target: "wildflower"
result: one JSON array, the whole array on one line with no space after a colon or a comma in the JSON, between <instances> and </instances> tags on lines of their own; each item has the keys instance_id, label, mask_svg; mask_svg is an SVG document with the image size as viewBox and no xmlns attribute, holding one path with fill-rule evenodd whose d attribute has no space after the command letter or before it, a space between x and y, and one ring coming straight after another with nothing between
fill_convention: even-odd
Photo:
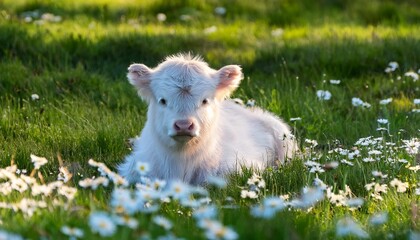
<instances>
[{"instance_id":1,"label":"wildflower","mask_svg":"<svg viewBox=\"0 0 420 240\"><path fill-rule=\"evenodd\" d=\"M370 224L375 225L380 225L384 224L387 220L388 218L388 214L385 212L380 212L382 213L377 213L372 216L371 216L369 220Z\"/></svg>"},{"instance_id":2,"label":"wildflower","mask_svg":"<svg viewBox=\"0 0 420 240\"><path fill-rule=\"evenodd\" d=\"M380 124L388 124L388 120L386 119L377 119L377 122Z\"/></svg>"},{"instance_id":3,"label":"wildflower","mask_svg":"<svg viewBox=\"0 0 420 240\"><path fill-rule=\"evenodd\" d=\"M387 68L385 70L386 73L394 72L399 66L400 65L396 62L394 61L389 63Z\"/></svg>"},{"instance_id":4,"label":"wildflower","mask_svg":"<svg viewBox=\"0 0 420 240\"><path fill-rule=\"evenodd\" d=\"M32 100L35 101L40 99L40 98L38 94L32 94L31 97Z\"/></svg>"},{"instance_id":5,"label":"wildflower","mask_svg":"<svg viewBox=\"0 0 420 240\"><path fill-rule=\"evenodd\" d=\"M218 6L220 7L216 7L214 10L215 14L220 15L225 15L226 13L226 9L224 7Z\"/></svg>"},{"instance_id":6,"label":"wildflower","mask_svg":"<svg viewBox=\"0 0 420 240\"><path fill-rule=\"evenodd\" d=\"M388 188L386 184L380 184L376 183L374 186L374 192L377 193L386 193Z\"/></svg>"},{"instance_id":7,"label":"wildflower","mask_svg":"<svg viewBox=\"0 0 420 240\"><path fill-rule=\"evenodd\" d=\"M183 198L185 198L189 196L191 192L191 187L188 185L180 181L176 180L171 182L169 187L168 194L172 196L174 199L178 199L179 200Z\"/></svg>"},{"instance_id":8,"label":"wildflower","mask_svg":"<svg viewBox=\"0 0 420 240\"><path fill-rule=\"evenodd\" d=\"M304 189L303 187L302 193L300 199L298 199L295 202L296 207L307 208L312 206L323 199L325 197L322 189L317 187L315 188L311 188L305 187Z\"/></svg>"},{"instance_id":9,"label":"wildflower","mask_svg":"<svg viewBox=\"0 0 420 240\"><path fill-rule=\"evenodd\" d=\"M28 185L23 179L19 178L16 178L11 180L11 185L10 185L12 189L13 189L20 192L21 193L27 190L28 189Z\"/></svg>"},{"instance_id":10,"label":"wildflower","mask_svg":"<svg viewBox=\"0 0 420 240\"><path fill-rule=\"evenodd\" d=\"M101 185L106 187L107 185L108 187L109 182L108 178L104 177L98 177L94 179L88 178L84 179L80 181L79 182L79 186L83 187L84 188L89 188L89 187L95 190Z\"/></svg>"},{"instance_id":11,"label":"wildflower","mask_svg":"<svg viewBox=\"0 0 420 240\"><path fill-rule=\"evenodd\" d=\"M368 158L363 158L362 161L365 162L375 162L376 160L375 159L371 157L366 157Z\"/></svg>"},{"instance_id":12,"label":"wildflower","mask_svg":"<svg viewBox=\"0 0 420 240\"><path fill-rule=\"evenodd\" d=\"M250 210L252 216L259 218L270 219L275 215L276 211L274 208L270 208L263 205L255 205L257 206L252 206Z\"/></svg>"},{"instance_id":13,"label":"wildflower","mask_svg":"<svg viewBox=\"0 0 420 240\"><path fill-rule=\"evenodd\" d=\"M90 214L89 219L89 224L93 232L96 232L103 237L106 237L111 236L115 233L116 229L116 225L115 224L106 212L94 212Z\"/></svg>"},{"instance_id":14,"label":"wildflower","mask_svg":"<svg viewBox=\"0 0 420 240\"><path fill-rule=\"evenodd\" d=\"M58 180L62 180L65 184L66 183L72 178L72 175L67 168L62 166L63 167L59 167L59 171Z\"/></svg>"},{"instance_id":15,"label":"wildflower","mask_svg":"<svg viewBox=\"0 0 420 240\"><path fill-rule=\"evenodd\" d=\"M186 21L184 22L189 21L193 18L189 15L185 14L184 14L179 17L181 21Z\"/></svg>"},{"instance_id":16,"label":"wildflower","mask_svg":"<svg viewBox=\"0 0 420 240\"><path fill-rule=\"evenodd\" d=\"M58 194L65 196L69 201L73 200L77 192L77 189L72 187L65 186L61 186L63 187L58 188L57 193L58 191Z\"/></svg>"},{"instance_id":17,"label":"wildflower","mask_svg":"<svg viewBox=\"0 0 420 240\"><path fill-rule=\"evenodd\" d=\"M357 107L361 106L366 108L370 108L372 106L368 103L363 101L359 98L357 98L353 97L352 100L352 105L356 107Z\"/></svg>"},{"instance_id":18,"label":"wildflower","mask_svg":"<svg viewBox=\"0 0 420 240\"><path fill-rule=\"evenodd\" d=\"M313 184L317 187L323 190L327 189L328 185L325 184L322 180L317 177L314 179L314 180Z\"/></svg>"},{"instance_id":19,"label":"wildflower","mask_svg":"<svg viewBox=\"0 0 420 240\"><path fill-rule=\"evenodd\" d=\"M165 14L163 13L158 13L156 16L156 17L159 22L163 22L166 21L167 18Z\"/></svg>"},{"instance_id":20,"label":"wildflower","mask_svg":"<svg viewBox=\"0 0 420 240\"><path fill-rule=\"evenodd\" d=\"M389 176L386 174L381 173L383 172L378 171L374 170L376 171L372 171L372 175L375 177L379 177L383 179L387 178Z\"/></svg>"},{"instance_id":21,"label":"wildflower","mask_svg":"<svg viewBox=\"0 0 420 240\"><path fill-rule=\"evenodd\" d=\"M147 173L150 171L150 167L148 163L139 161L136 164L136 169L139 174L143 176L148 174Z\"/></svg>"},{"instance_id":22,"label":"wildflower","mask_svg":"<svg viewBox=\"0 0 420 240\"><path fill-rule=\"evenodd\" d=\"M316 93L319 100L326 100L326 101L331 99L331 95L332 96L330 92L326 90L318 90Z\"/></svg>"},{"instance_id":23,"label":"wildflower","mask_svg":"<svg viewBox=\"0 0 420 240\"><path fill-rule=\"evenodd\" d=\"M409 140L402 140L404 144L405 149L408 154L414 155L418 153L420 148L420 143L419 139L415 138L413 138Z\"/></svg>"},{"instance_id":24,"label":"wildflower","mask_svg":"<svg viewBox=\"0 0 420 240\"><path fill-rule=\"evenodd\" d=\"M318 144L319 143L315 140L307 139L305 139L305 143L307 143L311 145L310 147L313 148L317 146Z\"/></svg>"},{"instance_id":25,"label":"wildflower","mask_svg":"<svg viewBox=\"0 0 420 240\"><path fill-rule=\"evenodd\" d=\"M413 102L415 105L420 105L420 99L414 99Z\"/></svg>"},{"instance_id":26,"label":"wildflower","mask_svg":"<svg viewBox=\"0 0 420 240\"><path fill-rule=\"evenodd\" d=\"M345 201L347 206L352 207L357 207L355 208L361 207L364 203L364 199L360 198L350 198L352 199L348 199Z\"/></svg>"},{"instance_id":27,"label":"wildflower","mask_svg":"<svg viewBox=\"0 0 420 240\"><path fill-rule=\"evenodd\" d=\"M207 206L199 208L193 212L193 217L198 220L205 219L212 219L216 217L217 213L217 208L213 205L209 206Z\"/></svg>"},{"instance_id":28,"label":"wildflower","mask_svg":"<svg viewBox=\"0 0 420 240\"><path fill-rule=\"evenodd\" d=\"M205 234L208 239L219 239L234 240L238 238L238 234L232 229L228 227L226 227L220 224L215 224L208 228Z\"/></svg>"},{"instance_id":29,"label":"wildflower","mask_svg":"<svg viewBox=\"0 0 420 240\"><path fill-rule=\"evenodd\" d=\"M408 167L408 169L416 173L416 172L420 170L420 165L414 165L416 166L412 166Z\"/></svg>"},{"instance_id":30,"label":"wildflower","mask_svg":"<svg viewBox=\"0 0 420 240\"><path fill-rule=\"evenodd\" d=\"M341 82L341 80L336 80L332 79L328 81L331 83L329 84L339 85Z\"/></svg>"},{"instance_id":31,"label":"wildflower","mask_svg":"<svg viewBox=\"0 0 420 240\"><path fill-rule=\"evenodd\" d=\"M254 191L242 190L241 193L241 198L245 198L243 199L247 198L254 199L258 198L258 194Z\"/></svg>"},{"instance_id":32,"label":"wildflower","mask_svg":"<svg viewBox=\"0 0 420 240\"><path fill-rule=\"evenodd\" d=\"M345 218L338 220L336 227L336 235L340 237L346 236L353 235L360 238L368 238L369 236L367 232L363 230L361 226L357 223L350 217L345 217Z\"/></svg>"},{"instance_id":33,"label":"wildflower","mask_svg":"<svg viewBox=\"0 0 420 240\"><path fill-rule=\"evenodd\" d=\"M420 239L420 232L419 232L412 230L411 230L409 234L409 238L407 239L412 240L416 240Z\"/></svg>"},{"instance_id":34,"label":"wildflower","mask_svg":"<svg viewBox=\"0 0 420 240\"><path fill-rule=\"evenodd\" d=\"M255 100L253 99L249 99L246 104L247 107L254 107L255 105Z\"/></svg>"},{"instance_id":35,"label":"wildflower","mask_svg":"<svg viewBox=\"0 0 420 240\"><path fill-rule=\"evenodd\" d=\"M350 166L354 166L355 165L351 162L344 159L340 161L342 163Z\"/></svg>"},{"instance_id":36,"label":"wildflower","mask_svg":"<svg viewBox=\"0 0 420 240\"><path fill-rule=\"evenodd\" d=\"M68 226L62 226L61 228L61 232L66 235L70 237L70 239L82 238L84 235L84 233L82 229L76 228L72 228Z\"/></svg>"},{"instance_id":37,"label":"wildflower","mask_svg":"<svg viewBox=\"0 0 420 240\"><path fill-rule=\"evenodd\" d=\"M203 34L209 34L213 33L217 31L217 27L215 26L210 26L212 27L205 28L203 32L205 33Z\"/></svg>"},{"instance_id":38,"label":"wildflower","mask_svg":"<svg viewBox=\"0 0 420 240\"><path fill-rule=\"evenodd\" d=\"M172 228L172 224L169 220L162 216L156 216L152 218L152 221L156 224L162 227L166 230L170 230Z\"/></svg>"},{"instance_id":39,"label":"wildflower","mask_svg":"<svg viewBox=\"0 0 420 240\"><path fill-rule=\"evenodd\" d=\"M309 171L311 173L322 173L326 171L319 165L314 165L314 167L313 165Z\"/></svg>"},{"instance_id":40,"label":"wildflower","mask_svg":"<svg viewBox=\"0 0 420 240\"><path fill-rule=\"evenodd\" d=\"M327 197L331 204L333 204L337 206L342 206L346 205L346 199L347 199L345 195L343 194L336 194L332 192L331 187L330 187L328 188L327 189Z\"/></svg>"},{"instance_id":41,"label":"wildflower","mask_svg":"<svg viewBox=\"0 0 420 240\"><path fill-rule=\"evenodd\" d=\"M415 194L418 195L420 195L420 188L416 188L415 190Z\"/></svg>"},{"instance_id":42,"label":"wildflower","mask_svg":"<svg viewBox=\"0 0 420 240\"><path fill-rule=\"evenodd\" d=\"M404 75L404 76L409 77L411 77L413 80L413 82L417 82L415 81L419 80L419 75L416 73L412 71L408 71L410 72L406 72Z\"/></svg>"},{"instance_id":43,"label":"wildflower","mask_svg":"<svg viewBox=\"0 0 420 240\"><path fill-rule=\"evenodd\" d=\"M45 13L41 15L41 19L47 22L61 22L62 19L61 16L57 16L53 14L49 13Z\"/></svg>"},{"instance_id":44,"label":"wildflower","mask_svg":"<svg viewBox=\"0 0 420 240\"><path fill-rule=\"evenodd\" d=\"M122 226L126 226L132 229L133 229L137 228L138 224L138 220L127 215L121 216L115 215L112 217L115 223Z\"/></svg>"},{"instance_id":45,"label":"wildflower","mask_svg":"<svg viewBox=\"0 0 420 240\"><path fill-rule=\"evenodd\" d=\"M0 230L0 239L11 240L23 240L24 238L19 235L12 233L2 230Z\"/></svg>"},{"instance_id":46,"label":"wildflower","mask_svg":"<svg viewBox=\"0 0 420 240\"><path fill-rule=\"evenodd\" d=\"M273 29L271 32L271 36L275 37L279 37L283 35L284 34L284 30L281 28L276 28L278 29Z\"/></svg>"},{"instance_id":47,"label":"wildflower","mask_svg":"<svg viewBox=\"0 0 420 240\"><path fill-rule=\"evenodd\" d=\"M420 109L412 109L412 112L415 113L420 113Z\"/></svg>"},{"instance_id":48,"label":"wildflower","mask_svg":"<svg viewBox=\"0 0 420 240\"><path fill-rule=\"evenodd\" d=\"M45 165L48 161L47 159L43 157L39 157L35 155L31 154L30 157L31 157L31 161L33 162L35 169L40 169L41 166Z\"/></svg>"},{"instance_id":49,"label":"wildflower","mask_svg":"<svg viewBox=\"0 0 420 240\"><path fill-rule=\"evenodd\" d=\"M386 105L392 102L393 100L393 98L389 98L381 100L380 100L379 104L380 102L380 105Z\"/></svg>"},{"instance_id":50,"label":"wildflower","mask_svg":"<svg viewBox=\"0 0 420 240\"><path fill-rule=\"evenodd\" d=\"M258 188L265 188L265 182L263 178L255 173L253 173L253 175L247 180L247 184L250 186L256 186Z\"/></svg>"},{"instance_id":51,"label":"wildflower","mask_svg":"<svg viewBox=\"0 0 420 240\"><path fill-rule=\"evenodd\" d=\"M397 192L403 193L406 192L406 191L408 187L409 186L407 182L401 182L399 179L395 178L390 182L390 186L395 187L397 188Z\"/></svg>"},{"instance_id":52,"label":"wildflower","mask_svg":"<svg viewBox=\"0 0 420 240\"><path fill-rule=\"evenodd\" d=\"M300 121L303 120L299 117L295 117L297 118L290 118L291 123L292 122L296 121Z\"/></svg>"},{"instance_id":53,"label":"wildflower","mask_svg":"<svg viewBox=\"0 0 420 240\"><path fill-rule=\"evenodd\" d=\"M225 188L227 185L226 181L223 178L215 176L210 176L207 178L207 182L211 185L213 185L219 188Z\"/></svg>"},{"instance_id":54,"label":"wildflower","mask_svg":"<svg viewBox=\"0 0 420 240\"><path fill-rule=\"evenodd\" d=\"M111 196L110 205L114 208L116 212L123 213L130 215L138 211L138 207L139 203L135 198L131 196L131 192L129 190L121 188L115 188Z\"/></svg>"}]
</instances>

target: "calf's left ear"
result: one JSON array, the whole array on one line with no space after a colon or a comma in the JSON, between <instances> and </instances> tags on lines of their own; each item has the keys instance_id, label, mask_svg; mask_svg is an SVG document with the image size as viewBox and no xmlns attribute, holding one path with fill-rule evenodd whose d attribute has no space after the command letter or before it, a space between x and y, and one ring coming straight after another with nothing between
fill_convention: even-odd
<instances>
[{"instance_id":1,"label":"calf's left ear","mask_svg":"<svg viewBox=\"0 0 420 240\"><path fill-rule=\"evenodd\" d=\"M216 72L216 77L219 82L218 83L216 91L216 96L221 99L227 97L239 86L240 82L243 78L243 74L240 67L237 65L229 65L222 68Z\"/></svg>"}]
</instances>

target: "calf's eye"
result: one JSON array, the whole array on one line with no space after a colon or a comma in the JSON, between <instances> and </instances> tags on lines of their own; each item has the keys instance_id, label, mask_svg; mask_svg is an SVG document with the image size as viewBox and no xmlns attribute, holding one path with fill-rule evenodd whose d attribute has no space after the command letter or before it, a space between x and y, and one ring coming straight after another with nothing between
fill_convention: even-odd
<instances>
[{"instance_id":1,"label":"calf's eye","mask_svg":"<svg viewBox=\"0 0 420 240\"><path fill-rule=\"evenodd\" d=\"M207 98L202 100L202 104L204 105L208 104L209 100Z\"/></svg>"},{"instance_id":2,"label":"calf's eye","mask_svg":"<svg viewBox=\"0 0 420 240\"><path fill-rule=\"evenodd\" d=\"M158 101L160 105L161 105L165 106L166 104L166 100L164 98L160 98Z\"/></svg>"}]
</instances>

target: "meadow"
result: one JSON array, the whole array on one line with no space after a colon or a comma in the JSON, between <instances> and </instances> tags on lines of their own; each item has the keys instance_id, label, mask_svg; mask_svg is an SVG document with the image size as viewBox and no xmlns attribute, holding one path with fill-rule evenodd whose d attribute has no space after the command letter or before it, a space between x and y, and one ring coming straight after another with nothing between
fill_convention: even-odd
<instances>
[{"instance_id":1,"label":"meadow","mask_svg":"<svg viewBox=\"0 0 420 240\"><path fill-rule=\"evenodd\" d=\"M348 239L420 239L420 3L415 0L356 0L352 1L268 0L259 1L243 0L176 0L172 1L156 0L139 1L129 0L56 1L52 0L2 0L0 7L0 239L96 239L100 237L112 239ZM275 113L291 125L302 153L288 164L258 172L246 169L225 179L213 179L208 185L200 187L186 185L179 182L167 183L145 179L137 186L128 186L115 172L115 168L131 150L130 139L139 134L145 122L147 107L126 79L127 66L135 62L154 67L167 56L181 52L190 52L201 56L215 69L230 64L242 65L245 78L233 97Z\"/></svg>"}]
</instances>

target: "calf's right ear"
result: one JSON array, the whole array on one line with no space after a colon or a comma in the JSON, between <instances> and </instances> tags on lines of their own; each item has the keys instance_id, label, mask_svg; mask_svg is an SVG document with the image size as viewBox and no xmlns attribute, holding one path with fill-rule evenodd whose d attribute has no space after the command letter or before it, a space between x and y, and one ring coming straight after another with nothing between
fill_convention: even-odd
<instances>
[{"instance_id":1,"label":"calf's right ear","mask_svg":"<svg viewBox=\"0 0 420 240\"><path fill-rule=\"evenodd\" d=\"M128 76L128 81L137 89L139 96L143 99L147 101L152 97L152 92L150 86L152 70L145 65L143 64L133 64L129 66L128 71L127 78Z\"/></svg>"}]
</instances>

